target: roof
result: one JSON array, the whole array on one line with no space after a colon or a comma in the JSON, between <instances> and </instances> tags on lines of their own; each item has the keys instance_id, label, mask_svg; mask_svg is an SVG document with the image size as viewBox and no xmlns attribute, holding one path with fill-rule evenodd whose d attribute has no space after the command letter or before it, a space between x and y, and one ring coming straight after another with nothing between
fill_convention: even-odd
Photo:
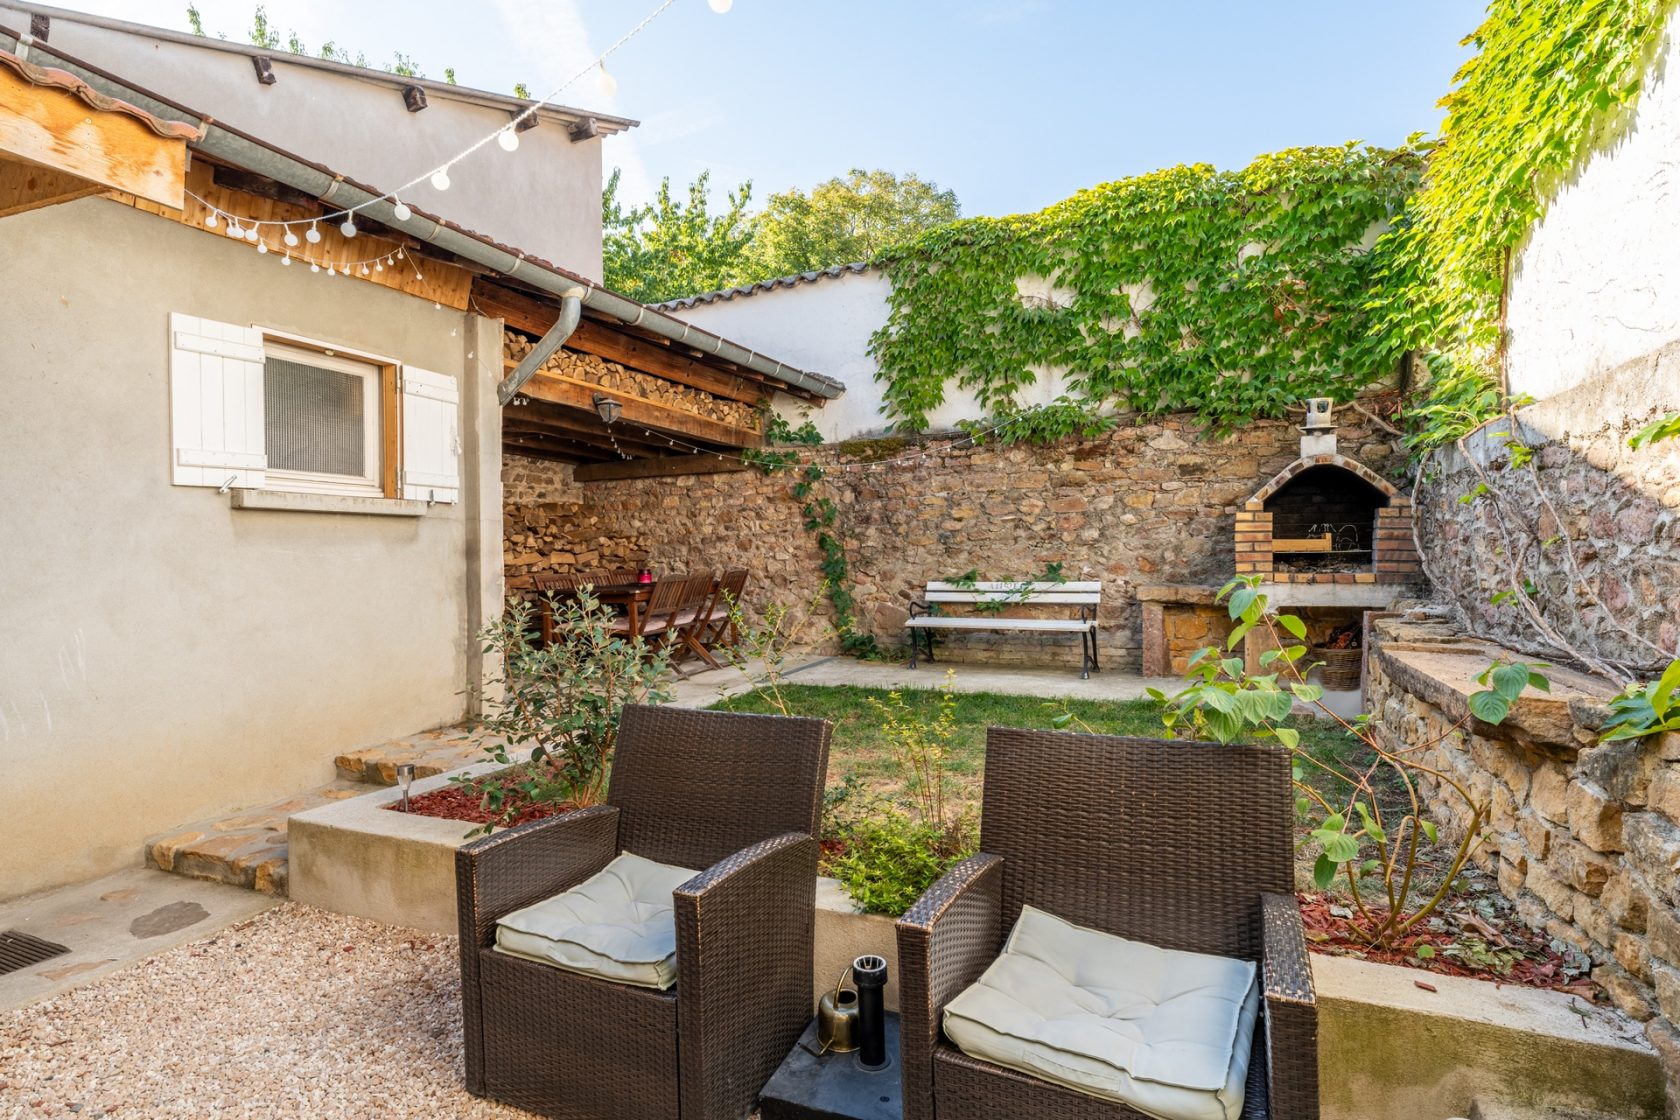
<instances>
[{"instance_id":1,"label":"roof","mask_svg":"<svg viewBox=\"0 0 1680 1120\"><path fill-rule=\"evenodd\" d=\"M534 104L532 100L415 76L405 76L369 67L363 67L281 49L266 48L134 22L18 0L4 0L6 7L56 20L126 33L172 43L252 57L265 57L272 61L330 72L398 89L416 85L434 96L522 112ZM579 108L544 103L537 111L537 117L564 125L592 119L602 133L617 133L638 126L638 121ZM50 46L50 37L41 41Z\"/></svg>"},{"instance_id":2,"label":"roof","mask_svg":"<svg viewBox=\"0 0 1680 1120\"><path fill-rule=\"evenodd\" d=\"M751 284L689 296L649 305L662 310L675 310L748 296L781 288L791 288L814 282L868 272L872 266L867 262L855 262L756 282Z\"/></svg>"},{"instance_id":3,"label":"roof","mask_svg":"<svg viewBox=\"0 0 1680 1120\"><path fill-rule=\"evenodd\" d=\"M166 120L125 101L105 95L67 71L35 65L8 53L0 52L0 64L14 71L26 82L37 87L58 89L68 92L96 111L118 113L133 117L159 136L168 139L198 140L202 135L202 129L183 122Z\"/></svg>"},{"instance_id":4,"label":"roof","mask_svg":"<svg viewBox=\"0 0 1680 1120\"><path fill-rule=\"evenodd\" d=\"M830 399L842 395L846 386L835 378L794 367L611 291L600 283L410 205L410 219L395 219L389 194L229 126L38 41L30 49L52 57L77 73L70 75L104 97L115 97L98 86L123 94L124 102L162 121L172 120L192 128L196 139L188 142L196 149L309 194L328 206L343 209L356 207L371 218L448 253L454 253L507 278L533 285L546 293L579 289L586 307L603 311L627 325L639 326L729 362L735 362L771 378ZM0 25L0 53L22 38L16 31Z\"/></svg>"}]
</instances>

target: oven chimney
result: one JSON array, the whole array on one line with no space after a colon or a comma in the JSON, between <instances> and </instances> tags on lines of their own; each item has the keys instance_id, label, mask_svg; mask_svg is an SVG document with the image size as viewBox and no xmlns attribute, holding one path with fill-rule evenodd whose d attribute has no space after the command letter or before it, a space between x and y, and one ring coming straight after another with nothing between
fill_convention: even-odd
<instances>
[{"instance_id":1,"label":"oven chimney","mask_svg":"<svg viewBox=\"0 0 1680 1120\"><path fill-rule=\"evenodd\" d=\"M1330 397L1307 398L1305 402L1306 416L1300 445L1302 459L1308 459L1319 455L1336 454L1338 445L1332 415L1333 402Z\"/></svg>"}]
</instances>

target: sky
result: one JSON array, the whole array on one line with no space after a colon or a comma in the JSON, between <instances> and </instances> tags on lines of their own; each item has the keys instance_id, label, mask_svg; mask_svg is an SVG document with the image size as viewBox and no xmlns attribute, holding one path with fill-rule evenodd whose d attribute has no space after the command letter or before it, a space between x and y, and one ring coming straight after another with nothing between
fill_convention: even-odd
<instances>
[{"instance_id":1,"label":"sky","mask_svg":"<svg viewBox=\"0 0 1680 1120\"><path fill-rule=\"evenodd\" d=\"M641 127L605 141L605 166L622 166L628 200L646 200L664 175L683 185L710 168L715 189L751 180L756 203L775 191L808 187L854 167L913 172L957 193L966 216L1036 210L1095 184L1185 162L1239 168L1259 154L1286 147L1360 140L1388 146L1440 124L1437 102L1469 52L1458 44L1477 24L1486 0L736 0L721 16L703 0L676 0L607 61L618 90L608 96L592 71L554 100L639 120ZM329 39L378 63L400 50L433 79L452 66L461 84L505 92L521 81L539 96L560 86L656 8L661 0L377 0L267 0L270 23L313 47ZM59 0L67 6L186 31L186 0ZM244 41L251 23L253 0L197 0L207 32Z\"/></svg>"}]
</instances>

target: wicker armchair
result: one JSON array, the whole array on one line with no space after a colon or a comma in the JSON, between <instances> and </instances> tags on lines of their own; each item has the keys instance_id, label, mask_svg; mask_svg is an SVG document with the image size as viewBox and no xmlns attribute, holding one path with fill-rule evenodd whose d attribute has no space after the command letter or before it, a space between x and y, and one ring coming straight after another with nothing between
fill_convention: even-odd
<instances>
[{"instance_id":1,"label":"wicker armchair","mask_svg":"<svg viewBox=\"0 0 1680 1120\"><path fill-rule=\"evenodd\" d=\"M941 1036L943 1009L993 962L1024 904L1035 905L1068 921L1163 947L1259 961L1264 994L1242 1116L1316 1120L1318 1113L1317 1017L1304 932L1292 890L1293 803L1288 755L1277 747L1213 745L995 728L988 730L980 853L952 869L898 922L905 1120L977 1120L1028 1117L1063 1120L1119 1120L1144 1114L967 1056Z\"/></svg>"},{"instance_id":2,"label":"wicker armchair","mask_svg":"<svg viewBox=\"0 0 1680 1120\"><path fill-rule=\"evenodd\" d=\"M826 721L634 706L624 710L606 804L507 830L464 846L456 854L467 1090L553 1117L598 1120L633 1117L731 1120L744 1114L810 1017L816 842L830 734ZM597 872L622 851L680 866L706 869L674 891L678 984L666 991L623 985L494 951L497 919L568 889Z\"/></svg>"}]
</instances>

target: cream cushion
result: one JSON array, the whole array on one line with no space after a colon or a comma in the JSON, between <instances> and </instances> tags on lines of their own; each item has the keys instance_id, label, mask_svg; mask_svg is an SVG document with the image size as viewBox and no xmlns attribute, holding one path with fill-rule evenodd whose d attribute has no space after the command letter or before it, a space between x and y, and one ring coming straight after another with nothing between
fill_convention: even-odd
<instances>
[{"instance_id":1,"label":"cream cushion","mask_svg":"<svg viewBox=\"0 0 1680 1120\"><path fill-rule=\"evenodd\" d=\"M1117 1101L1162 1120L1234 1120L1241 1112L1259 1000L1256 966L1252 962L1161 948L1080 927L1029 906L1024 909L1001 954L977 981L948 1004L944 1016L945 1034L963 1053L1101 1098Z\"/></svg>"},{"instance_id":2,"label":"cream cushion","mask_svg":"<svg viewBox=\"0 0 1680 1120\"><path fill-rule=\"evenodd\" d=\"M497 926L495 948L500 952L621 983L666 990L676 982L676 950L672 892L699 872L623 853L595 875L570 890L501 918Z\"/></svg>"}]
</instances>

